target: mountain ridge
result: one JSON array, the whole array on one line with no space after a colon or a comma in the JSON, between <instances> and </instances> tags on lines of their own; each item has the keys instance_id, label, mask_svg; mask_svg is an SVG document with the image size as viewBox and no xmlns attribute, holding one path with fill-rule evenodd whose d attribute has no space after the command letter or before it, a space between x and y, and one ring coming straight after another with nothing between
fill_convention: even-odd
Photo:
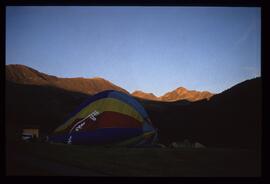
<instances>
[{"instance_id":1,"label":"mountain ridge","mask_svg":"<svg viewBox=\"0 0 270 184\"><path fill-rule=\"evenodd\" d=\"M203 91L189 90L183 87L179 87L174 90L169 92L168 92L161 96L156 96L152 93L147 93L140 90L137 90L130 94L133 96L144 99L149 100L160 101L169 102L183 100L187 100L193 102L193 101L197 101L205 99L209 100L213 95L216 95L207 91Z\"/></svg>"},{"instance_id":2,"label":"mountain ridge","mask_svg":"<svg viewBox=\"0 0 270 184\"><path fill-rule=\"evenodd\" d=\"M115 90L129 94L129 92L122 88L114 84L109 81L99 77L89 78L78 77L74 78L63 78L50 75L40 72L34 69L24 65L19 65L15 64L17 65L6 65L6 80L20 84L26 84L42 86L46 85L51 86L57 87L59 88L76 92L81 92L87 94L93 95L99 92L106 90Z\"/></svg>"},{"instance_id":3,"label":"mountain ridge","mask_svg":"<svg viewBox=\"0 0 270 184\"><path fill-rule=\"evenodd\" d=\"M109 81L105 79L100 77L86 78L82 77L68 78L58 77L53 75L49 75L27 66L19 64L11 64L6 66L6 80L20 84L43 85L47 85L57 87L59 88L76 92L81 92L87 94L93 95L102 91L107 90L116 90L127 94L131 94L132 96L148 100L161 101L172 101L187 100L192 102L197 101L204 99L210 99L214 94L207 91L203 91L189 90L183 87L178 87L177 89L168 92L161 96L156 96L152 93L147 93L140 90L137 90L132 93L130 93L122 87L116 85Z\"/></svg>"}]
</instances>

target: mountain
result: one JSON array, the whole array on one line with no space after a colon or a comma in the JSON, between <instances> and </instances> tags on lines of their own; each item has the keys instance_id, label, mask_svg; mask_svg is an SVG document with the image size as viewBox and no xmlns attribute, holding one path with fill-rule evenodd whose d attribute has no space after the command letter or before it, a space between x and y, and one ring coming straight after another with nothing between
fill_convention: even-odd
<instances>
[{"instance_id":1,"label":"mountain","mask_svg":"<svg viewBox=\"0 0 270 184\"><path fill-rule=\"evenodd\" d=\"M187 100L171 101L156 101L135 97L144 107L154 125L158 128L159 136L159 141L164 144L168 144L175 141L182 141L186 139L193 141L197 141L209 147L223 147L253 149L260 150L261 138L262 104L261 78L254 78L240 83L226 90L219 94L214 95L208 100L205 99L193 102ZM21 127L28 124L36 125L40 126L41 132L47 134L64 122L66 117L90 96L84 92L78 92L65 89L50 85L48 81L57 80L65 80L53 76L45 75L32 69L22 67L17 73L13 70L6 71L5 102L5 118L6 136L20 139ZM26 78L31 78L26 83Z\"/></svg>"},{"instance_id":2,"label":"mountain","mask_svg":"<svg viewBox=\"0 0 270 184\"><path fill-rule=\"evenodd\" d=\"M174 101L181 100L196 101L204 99L210 99L214 94L211 93L207 91L200 92L200 91L191 90L187 90L187 89L183 87L180 87L172 91L167 93L160 97L161 100L164 101Z\"/></svg>"},{"instance_id":3,"label":"mountain","mask_svg":"<svg viewBox=\"0 0 270 184\"><path fill-rule=\"evenodd\" d=\"M22 65L16 65L18 64L14 65L6 65L6 80L12 82L19 84L25 84L43 86L51 86L66 90L88 94L92 95L105 90L115 90L123 92L129 94L129 92L122 88L113 84L105 79L96 77L97 78L61 78L54 76L45 74L26 66Z\"/></svg>"},{"instance_id":4,"label":"mountain","mask_svg":"<svg viewBox=\"0 0 270 184\"><path fill-rule=\"evenodd\" d=\"M204 99L205 99L209 100L214 94L211 93L207 91L201 91L203 92L192 90L187 90L187 89L183 87L180 87L170 92L166 93L162 96L158 97L151 93L147 93L140 91L134 91L132 94L132 96L148 100L161 101L167 102L174 101L184 100L191 101L191 102L198 101Z\"/></svg>"},{"instance_id":5,"label":"mountain","mask_svg":"<svg viewBox=\"0 0 270 184\"><path fill-rule=\"evenodd\" d=\"M19 84L42 85L53 86L61 89L93 95L99 92L110 89L120 91L129 94L129 92L122 88L113 84L105 79L97 77L93 78L80 78L82 77L74 78L61 78L43 73L29 67L23 65L14 64L10 65L6 65L6 80L12 82ZM140 91L134 91L131 96L142 98L147 100L166 101L175 101L180 100L197 101L203 99L208 99L214 95L209 92L203 91L204 92L194 91L190 91L182 87L180 87L173 91L169 92L164 95L160 97L155 96L153 93L147 93Z\"/></svg>"},{"instance_id":6,"label":"mountain","mask_svg":"<svg viewBox=\"0 0 270 184\"><path fill-rule=\"evenodd\" d=\"M158 96L157 98L153 93L146 93L142 91L137 90L135 91L131 94L132 96L144 99L151 100L159 100Z\"/></svg>"}]
</instances>

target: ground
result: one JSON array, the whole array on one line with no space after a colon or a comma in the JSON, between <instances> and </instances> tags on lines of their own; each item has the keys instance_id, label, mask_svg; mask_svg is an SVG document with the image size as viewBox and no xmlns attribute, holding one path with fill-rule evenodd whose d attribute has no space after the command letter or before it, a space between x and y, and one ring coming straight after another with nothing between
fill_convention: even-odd
<instances>
[{"instance_id":1,"label":"ground","mask_svg":"<svg viewBox=\"0 0 270 184\"><path fill-rule=\"evenodd\" d=\"M250 150L236 149L206 148L199 149L193 148L186 149L182 148L123 148L101 147L95 147L79 145L70 145L41 143L20 143L15 146L8 146L7 153L7 175L54 175L97 176L150 176L197 177L252 177L256 177L260 176L260 157L259 153Z\"/></svg>"}]
</instances>

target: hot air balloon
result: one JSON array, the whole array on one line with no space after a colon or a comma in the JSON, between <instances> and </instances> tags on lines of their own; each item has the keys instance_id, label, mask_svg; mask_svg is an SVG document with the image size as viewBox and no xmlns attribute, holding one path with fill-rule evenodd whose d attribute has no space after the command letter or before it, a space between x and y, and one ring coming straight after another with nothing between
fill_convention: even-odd
<instances>
[{"instance_id":1,"label":"hot air balloon","mask_svg":"<svg viewBox=\"0 0 270 184\"><path fill-rule=\"evenodd\" d=\"M66 119L65 123L58 127L49 138L49 142L56 142L70 144L97 145L107 145L130 146L142 146L154 144L157 140L157 131L154 127L148 115L143 107L139 102L129 95L118 91L108 90L99 93L89 98L82 104Z\"/></svg>"}]
</instances>

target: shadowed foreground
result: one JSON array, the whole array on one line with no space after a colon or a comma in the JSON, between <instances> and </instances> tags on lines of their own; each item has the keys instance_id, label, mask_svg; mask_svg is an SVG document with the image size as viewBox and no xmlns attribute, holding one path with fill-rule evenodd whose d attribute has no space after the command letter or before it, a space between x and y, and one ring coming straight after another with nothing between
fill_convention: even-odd
<instances>
[{"instance_id":1,"label":"shadowed foreground","mask_svg":"<svg viewBox=\"0 0 270 184\"><path fill-rule=\"evenodd\" d=\"M188 148L125 148L95 147L70 145L39 143L21 143L14 147L8 147L7 152L7 175L58 175L93 176L165 176L188 177L232 177L236 176L243 177L255 177L260 176L260 160L259 153L254 151L235 149L216 149L208 148L204 149Z\"/></svg>"}]
</instances>

